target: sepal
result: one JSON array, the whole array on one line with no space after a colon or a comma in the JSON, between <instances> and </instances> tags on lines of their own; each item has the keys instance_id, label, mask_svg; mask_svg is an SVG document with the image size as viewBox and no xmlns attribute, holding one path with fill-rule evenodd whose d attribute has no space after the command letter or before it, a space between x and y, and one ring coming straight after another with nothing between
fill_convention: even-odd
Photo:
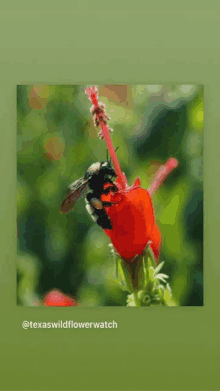
<instances>
[{"instance_id":1,"label":"sepal","mask_svg":"<svg viewBox=\"0 0 220 391\"><path fill-rule=\"evenodd\" d=\"M153 252L151 248L151 243L149 243L141 255L138 255L133 258L132 262L127 262L117 253L112 244L109 244L115 263L115 281L117 282L121 289L128 292L127 302L127 306L175 306L176 304L172 298L172 292L169 283L167 282L168 276L160 271L164 265L164 261L157 265Z\"/></svg>"}]
</instances>

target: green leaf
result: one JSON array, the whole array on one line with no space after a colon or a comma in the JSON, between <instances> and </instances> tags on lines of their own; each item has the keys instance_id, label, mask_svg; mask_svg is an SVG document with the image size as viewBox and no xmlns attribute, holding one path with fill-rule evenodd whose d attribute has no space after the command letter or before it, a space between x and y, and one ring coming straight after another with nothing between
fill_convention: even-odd
<instances>
[{"instance_id":1,"label":"green leaf","mask_svg":"<svg viewBox=\"0 0 220 391\"><path fill-rule=\"evenodd\" d=\"M159 273L159 272L162 268L164 264L164 262L162 262L154 269L154 273L155 275Z\"/></svg>"},{"instance_id":2,"label":"green leaf","mask_svg":"<svg viewBox=\"0 0 220 391\"><path fill-rule=\"evenodd\" d=\"M170 278L166 275L161 273L162 274L157 274L155 277L155 279L157 279L165 283L167 282L166 279L166 278Z\"/></svg>"},{"instance_id":3,"label":"green leaf","mask_svg":"<svg viewBox=\"0 0 220 391\"><path fill-rule=\"evenodd\" d=\"M148 271L149 277L149 281L153 281L154 277L154 271L153 267L149 267Z\"/></svg>"}]
</instances>

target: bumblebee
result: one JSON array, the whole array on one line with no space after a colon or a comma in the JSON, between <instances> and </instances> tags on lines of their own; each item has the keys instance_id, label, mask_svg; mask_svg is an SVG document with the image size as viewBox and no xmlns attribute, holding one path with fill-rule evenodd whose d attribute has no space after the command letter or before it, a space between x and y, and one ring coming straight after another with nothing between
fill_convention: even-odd
<instances>
[{"instance_id":1,"label":"bumblebee","mask_svg":"<svg viewBox=\"0 0 220 391\"><path fill-rule=\"evenodd\" d=\"M93 163L88 169L82 178L80 178L72 183L69 187L67 194L61 206L61 213L66 213L70 212L73 208L75 204L81 197L85 195L86 208L89 213L94 221L100 226L104 229L112 229L112 224L110 219L106 211L106 207L111 207L113 203L106 201L101 200L102 195L107 195L110 191L115 192L119 191L114 184L112 179L116 177L115 171L109 161L105 162L101 162Z\"/></svg>"}]
</instances>

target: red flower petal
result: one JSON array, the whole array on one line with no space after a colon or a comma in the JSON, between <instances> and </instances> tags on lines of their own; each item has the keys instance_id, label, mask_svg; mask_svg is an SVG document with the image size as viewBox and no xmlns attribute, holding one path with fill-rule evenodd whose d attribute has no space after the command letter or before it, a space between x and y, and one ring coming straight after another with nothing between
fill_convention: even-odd
<instances>
[{"instance_id":1,"label":"red flower petal","mask_svg":"<svg viewBox=\"0 0 220 391\"><path fill-rule=\"evenodd\" d=\"M151 233L151 238L152 242L151 247L153 251L156 258L158 259L159 255L160 248L161 242L161 237L159 229L157 225L155 224L152 234Z\"/></svg>"},{"instance_id":2,"label":"red flower petal","mask_svg":"<svg viewBox=\"0 0 220 391\"><path fill-rule=\"evenodd\" d=\"M106 208L106 210L111 220L113 226L112 230L105 229L105 233L111 238L113 245L122 258L131 262L135 255L140 255L150 241L154 242L154 246L152 246L155 256L159 251L158 239L159 237L159 231L155 226L154 212L151 198L147 190L140 187L140 179L137 179L132 187L114 193L112 192L108 194L109 200L111 203L117 202L117 204ZM104 201L103 194L101 198ZM117 187L117 180L115 184Z\"/></svg>"},{"instance_id":3,"label":"red flower petal","mask_svg":"<svg viewBox=\"0 0 220 391\"><path fill-rule=\"evenodd\" d=\"M72 298L68 296L63 294L61 291L57 290L52 290L45 296L43 300L43 304L46 306L58 306L62 307L67 306L77 306L77 301Z\"/></svg>"}]
</instances>

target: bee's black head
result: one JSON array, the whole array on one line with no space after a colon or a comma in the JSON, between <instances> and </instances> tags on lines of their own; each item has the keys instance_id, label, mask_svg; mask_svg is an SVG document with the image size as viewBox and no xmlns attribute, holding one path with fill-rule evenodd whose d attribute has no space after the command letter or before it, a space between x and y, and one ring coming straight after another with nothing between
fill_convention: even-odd
<instances>
[{"instance_id":1,"label":"bee's black head","mask_svg":"<svg viewBox=\"0 0 220 391\"><path fill-rule=\"evenodd\" d=\"M106 176L115 177L116 175L115 171L109 161L105 162L101 162L93 163L88 169L85 174L85 178L88 179L93 176L99 176L100 178Z\"/></svg>"},{"instance_id":2,"label":"bee's black head","mask_svg":"<svg viewBox=\"0 0 220 391\"><path fill-rule=\"evenodd\" d=\"M116 177L116 174L114 169L109 161L105 162L102 162L101 164L100 171L102 171L104 175L108 175L113 178L114 177Z\"/></svg>"},{"instance_id":3,"label":"bee's black head","mask_svg":"<svg viewBox=\"0 0 220 391\"><path fill-rule=\"evenodd\" d=\"M109 161L105 162L101 162L93 163L88 169L85 174L85 178L88 179L89 185L91 190L94 190L101 191L103 187L104 183L108 182L108 181L112 182L112 179L117 176L114 169L111 165Z\"/></svg>"}]
</instances>

